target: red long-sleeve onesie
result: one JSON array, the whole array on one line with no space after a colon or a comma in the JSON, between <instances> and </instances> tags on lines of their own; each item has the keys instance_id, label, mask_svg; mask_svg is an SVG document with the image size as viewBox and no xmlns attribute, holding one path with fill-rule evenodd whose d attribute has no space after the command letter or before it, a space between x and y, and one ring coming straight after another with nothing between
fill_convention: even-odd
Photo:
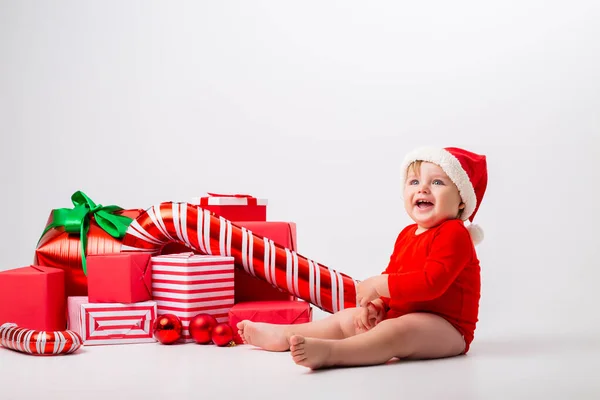
<instances>
[{"instance_id":1,"label":"red long-sleeve onesie","mask_svg":"<svg viewBox=\"0 0 600 400\"><path fill-rule=\"evenodd\" d=\"M461 220L449 220L416 236L417 224L409 225L398 236L387 268L383 273L388 274L389 298L383 298L386 311L386 318L392 318L414 312L427 312L439 315L452 324L465 338L467 352L473 339L478 316L480 293L480 266L471 237Z\"/></svg>"}]
</instances>

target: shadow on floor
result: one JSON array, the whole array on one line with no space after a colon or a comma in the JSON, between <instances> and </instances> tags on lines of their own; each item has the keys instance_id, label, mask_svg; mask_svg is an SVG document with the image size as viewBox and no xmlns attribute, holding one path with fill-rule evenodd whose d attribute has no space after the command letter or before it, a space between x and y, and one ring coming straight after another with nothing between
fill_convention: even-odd
<instances>
[{"instance_id":1,"label":"shadow on floor","mask_svg":"<svg viewBox=\"0 0 600 400\"><path fill-rule=\"evenodd\" d=\"M591 334L587 335L577 334L570 335L566 334L554 335L550 334L537 336L528 334L523 336L517 336L495 339L487 338L474 341L468 356L507 356L505 357L536 355L543 354L557 354L579 352L592 353L596 354L600 353L600 335L596 334Z\"/></svg>"}]
</instances>

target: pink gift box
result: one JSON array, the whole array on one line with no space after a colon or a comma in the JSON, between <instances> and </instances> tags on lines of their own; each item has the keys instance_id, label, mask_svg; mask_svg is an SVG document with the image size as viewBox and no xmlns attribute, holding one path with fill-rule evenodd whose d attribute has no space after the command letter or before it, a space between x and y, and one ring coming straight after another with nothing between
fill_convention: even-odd
<instances>
[{"instance_id":1,"label":"pink gift box","mask_svg":"<svg viewBox=\"0 0 600 400\"><path fill-rule=\"evenodd\" d=\"M234 258L222 256L196 255L192 253L175 254L152 257L152 284L153 298L158 304L158 315L167 314L177 315L182 321L183 329L181 342L189 342L193 341L189 333L189 321L198 314L205 313L212 315L220 322L228 322L228 313L234 302Z\"/></svg>"},{"instance_id":2,"label":"pink gift box","mask_svg":"<svg viewBox=\"0 0 600 400\"><path fill-rule=\"evenodd\" d=\"M68 317L69 329L79 333L82 338L84 345L101 345L124 344L153 343L157 341L153 336L153 325L157 315L157 305L155 301L148 301L130 304L114 303L89 303L88 297L82 296L73 296L68 298Z\"/></svg>"},{"instance_id":3,"label":"pink gift box","mask_svg":"<svg viewBox=\"0 0 600 400\"><path fill-rule=\"evenodd\" d=\"M114 254L91 255L87 259L88 298L90 303L137 303L152 299L151 288L150 253L118 253Z\"/></svg>"}]
</instances>

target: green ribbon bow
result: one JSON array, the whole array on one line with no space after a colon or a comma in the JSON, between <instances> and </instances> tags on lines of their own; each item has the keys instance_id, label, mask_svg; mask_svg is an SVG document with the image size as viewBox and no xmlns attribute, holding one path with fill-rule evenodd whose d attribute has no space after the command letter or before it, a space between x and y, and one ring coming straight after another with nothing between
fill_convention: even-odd
<instances>
[{"instance_id":1,"label":"green ribbon bow","mask_svg":"<svg viewBox=\"0 0 600 400\"><path fill-rule=\"evenodd\" d=\"M107 206L97 205L85 194L81 191L77 191L70 197L75 207L71 209L66 208L54 209L52 213L52 222L46 227L39 240L51 229L57 227L64 227L66 232L70 234L79 233L81 246L82 262L83 272L87 276L85 252L87 247L87 236L89 228L89 220L93 215L97 224L111 236L120 239L124 236L129 226L133 220L125 216L112 214L123 209L114 205Z\"/></svg>"}]
</instances>

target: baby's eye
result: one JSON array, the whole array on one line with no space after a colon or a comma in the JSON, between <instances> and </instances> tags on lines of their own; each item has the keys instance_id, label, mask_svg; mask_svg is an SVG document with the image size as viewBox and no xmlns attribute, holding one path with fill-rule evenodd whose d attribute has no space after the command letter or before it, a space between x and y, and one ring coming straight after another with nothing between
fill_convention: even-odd
<instances>
[{"instance_id":1,"label":"baby's eye","mask_svg":"<svg viewBox=\"0 0 600 400\"><path fill-rule=\"evenodd\" d=\"M442 180L436 179L433 181L433 185L444 185L444 182Z\"/></svg>"},{"instance_id":2,"label":"baby's eye","mask_svg":"<svg viewBox=\"0 0 600 400\"><path fill-rule=\"evenodd\" d=\"M418 184L418 180L417 179L413 179L409 181L409 185L416 185Z\"/></svg>"}]
</instances>

